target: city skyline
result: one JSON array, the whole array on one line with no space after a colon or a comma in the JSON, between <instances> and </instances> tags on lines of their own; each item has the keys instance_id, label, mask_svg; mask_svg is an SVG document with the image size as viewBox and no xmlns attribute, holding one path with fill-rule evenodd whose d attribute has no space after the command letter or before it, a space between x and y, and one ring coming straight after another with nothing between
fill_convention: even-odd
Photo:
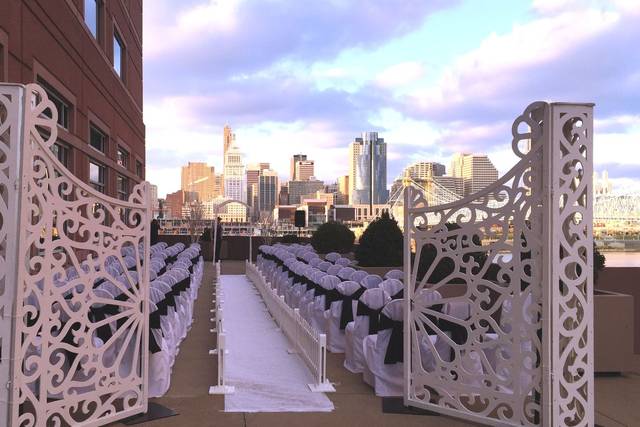
<instances>
[{"instance_id":1,"label":"city skyline","mask_svg":"<svg viewBox=\"0 0 640 427\"><path fill-rule=\"evenodd\" d=\"M232 126L248 162L269 161L284 179L290 156L301 149L316 162L316 177L323 180L333 179L348 170L347 159L342 155L344 147L361 131L377 131L389 144L387 185L409 163L424 160L446 163L454 151L488 153L502 176L517 160L506 148L511 140L511 124L523 106L538 99L595 102L595 169L609 170L611 180L617 188L640 180L640 148L635 143L640 137L640 95L637 80L640 58L634 42L640 38L640 3L628 1L559 1L505 2L501 1L419 2L356 2L322 4L287 1L276 2L268 8L247 0L216 2L190 0L178 3L159 0L145 13L145 117L148 146L148 180L158 184L160 195L172 189L166 184L179 179L179 166L190 160L206 161L221 171L222 147L219 135L226 122ZM608 58L585 66L587 46L591 56ZM164 80L180 74L181 85L167 86ZM377 28L375 32L362 32L355 19L364 26ZM481 15L493 16L490 20L476 19ZM327 24L336 31L326 34ZM248 49L261 55L245 55Z\"/></svg>"}]
</instances>

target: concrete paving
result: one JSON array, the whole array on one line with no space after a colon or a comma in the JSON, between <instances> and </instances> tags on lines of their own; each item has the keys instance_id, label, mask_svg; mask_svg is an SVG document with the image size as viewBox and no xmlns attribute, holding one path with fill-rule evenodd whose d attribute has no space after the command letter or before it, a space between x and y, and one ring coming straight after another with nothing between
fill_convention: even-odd
<instances>
[{"instance_id":1,"label":"concrete paving","mask_svg":"<svg viewBox=\"0 0 640 427\"><path fill-rule=\"evenodd\" d=\"M445 416L403 415L383 414L380 398L376 397L372 389L363 382L360 375L351 374L342 367L343 355L328 353L327 363L329 379L336 384L337 393L326 394L336 407L335 411L330 413L224 413L224 396L208 396L208 387L215 383L217 373L216 358L208 355L208 350L214 346L215 338L209 331L211 325L209 321L212 305L213 283L213 268L211 263L206 263L202 287L194 310L195 320L189 335L182 344L173 370L171 388L165 397L150 400L166 406L178 412L179 416L143 423L138 426L161 427L178 426L182 427L221 426L280 427L361 426L365 427L420 426L446 427L472 426L476 424L461 421ZM620 376L596 377L596 423L602 427L640 426L640 355L635 355L633 371ZM244 262L222 262L222 274L244 274ZM116 422L113 426L125 426Z\"/></svg>"}]
</instances>

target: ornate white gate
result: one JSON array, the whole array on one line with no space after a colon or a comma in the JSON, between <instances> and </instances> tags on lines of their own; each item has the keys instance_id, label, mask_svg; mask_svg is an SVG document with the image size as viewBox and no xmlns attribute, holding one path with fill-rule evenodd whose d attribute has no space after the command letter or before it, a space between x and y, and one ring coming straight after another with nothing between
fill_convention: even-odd
<instances>
[{"instance_id":1,"label":"ornate white gate","mask_svg":"<svg viewBox=\"0 0 640 427\"><path fill-rule=\"evenodd\" d=\"M512 148L520 160L507 174L485 190L454 203L430 207L417 189L408 186L405 193L405 310L405 404L423 408L486 424L514 426L588 426L593 424L592 221L592 171L593 105L534 102L514 121Z\"/></svg>"},{"instance_id":2,"label":"ornate white gate","mask_svg":"<svg viewBox=\"0 0 640 427\"><path fill-rule=\"evenodd\" d=\"M89 426L103 425L130 415L146 411L147 397L149 263L143 263L144 254L149 254L150 202L146 183L136 186L127 202L109 198L73 176L59 161L51 149L57 138L57 110L38 85L0 85L0 303L0 343L2 355L0 359L0 424L14 426L78 425ZM135 265L125 265L121 251L124 246L131 246Z\"/></svg>"}]
</instances>

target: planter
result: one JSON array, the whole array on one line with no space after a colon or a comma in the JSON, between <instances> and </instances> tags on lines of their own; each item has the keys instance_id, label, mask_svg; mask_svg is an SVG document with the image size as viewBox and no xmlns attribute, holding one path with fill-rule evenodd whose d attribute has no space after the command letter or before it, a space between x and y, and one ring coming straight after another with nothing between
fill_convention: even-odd
<instances>
[{"instance_id":1,"label":"planter","mask_svg":"<svg viewBox=\"0 0 640 427\"><path fill-rule=\"evenodd\" d=\"M634 314L634 300L633 296L608 291L594 290L594 351L595 361L594 372L599 373L619 373L631 370L632 366L634 339L634 328L633 324Z\"/></svg>"}]
</instances>

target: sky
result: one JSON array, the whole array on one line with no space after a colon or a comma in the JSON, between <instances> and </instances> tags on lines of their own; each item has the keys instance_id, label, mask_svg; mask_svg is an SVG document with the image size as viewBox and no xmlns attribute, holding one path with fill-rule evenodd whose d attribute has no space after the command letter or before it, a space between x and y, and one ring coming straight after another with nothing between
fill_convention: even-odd
<instances>
[{"instance_id":1,"label":"sky","mask_svg":"<svg viewBox=\"0 0 640 427\"><path fill-rule=\"evenodd\" d=\"M317 177L329 183L348 173L348 144L363 131L376 131L386 140L389 184L410 162L435 161L448 165L453 152L487 153L502 174L517 162L511 151L511 123L531 101L595 102L594 170L607 170L617 190L640 190L640 1L634 0L229 0L152 0L144 3L144 111L147 151L147 179L159 187L159 197L180 188L180 167L190 161L205 161L222 173L222 127L228 123L234 130L247 163L269 162L283 179L288 179L290 157L303 152L315 161Z\"/></svg>"}]
</instances>

